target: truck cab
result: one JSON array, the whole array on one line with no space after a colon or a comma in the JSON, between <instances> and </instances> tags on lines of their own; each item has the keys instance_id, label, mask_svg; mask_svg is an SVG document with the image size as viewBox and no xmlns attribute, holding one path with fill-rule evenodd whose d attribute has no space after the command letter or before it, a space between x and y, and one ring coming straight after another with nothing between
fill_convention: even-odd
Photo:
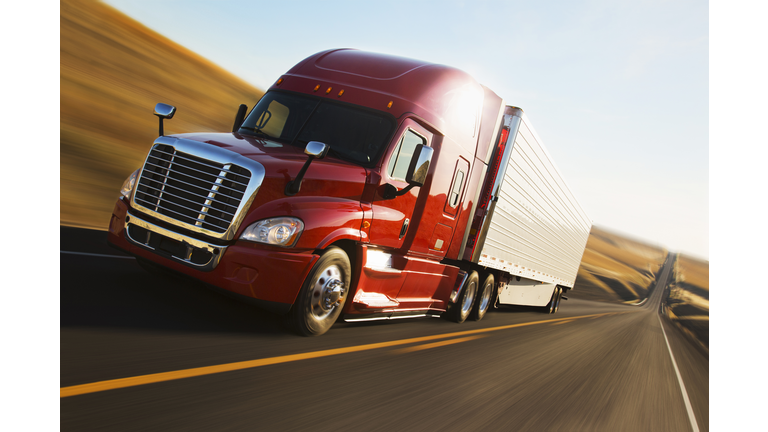
<instances>
[{"instance_id":1,"label":"truck cab","mask_svg":"<svg viewBox=\"0 0 768 432\"><path fill-rule=\"evenodd\" d=\"M127 180L110 220L108 242L134 255L145 268L171 270L271 310L288 314L298 333L305 335L321 335L340 317L349 321L449 314L457 321L482 317L498 289L490 273L480 281L471 261L480 234L478 202L491 185L486 178L506 126L502 122L506 108L500 97L458 69L414 60L348 49L324 51L306 58L280 77L246 115L238 112L232 132L162 135L162 122L171 118L176 109L159 103L160 131L142 167Z\"/></svg>"}]
</instances>

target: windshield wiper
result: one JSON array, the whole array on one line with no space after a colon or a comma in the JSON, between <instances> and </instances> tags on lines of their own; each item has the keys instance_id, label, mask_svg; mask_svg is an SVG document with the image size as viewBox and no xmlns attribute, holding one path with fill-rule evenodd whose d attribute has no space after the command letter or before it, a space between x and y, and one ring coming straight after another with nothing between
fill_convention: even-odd
<instances>
[{"instance_id":1,"label":"windshield wiper","mask_svg":"<svg viewBox=\"0 0 768 432\"><path fill-rule=\"evenodd\" d=\"M250 130L255 132L255 134L260 135L267 138L273 138L273 137L266 133L262 131L262 129L257 128L253 127L241 126L241 129L245 129Z\"/></svg>"}]
</instances>

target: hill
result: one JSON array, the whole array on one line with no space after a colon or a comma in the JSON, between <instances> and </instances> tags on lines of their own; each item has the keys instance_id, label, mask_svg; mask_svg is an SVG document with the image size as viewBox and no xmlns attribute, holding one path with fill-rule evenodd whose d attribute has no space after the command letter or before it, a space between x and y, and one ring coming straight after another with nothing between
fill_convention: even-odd
<instances>
[{"instance_id":1,"label":"hill","mask_svg":"<svg viewBox=\"0 0 768 432\"><path fill-rule=\"evenodd\" d=\"M142 164L148 150L158 133L158 118L152 114L155 103L162 102L175 105L178 111L174 118L165 124L166 133L231 130L238 105L245 102L250 108L264 93L198 55L160 35L105 4L91 0L67 0L61 2L60 15L60 224L105 230L120 187L127 176Z\"/></svg>"},{"instance_id":2,"label":"hill","mask_svg":"<svg viewBox=\"0 0 768 432\"><path fill-rule=\"evenodd\" d=\"M666 249L608 231L593 225L588 239L573 291L568 295L577 298L604 301L633 303L646 298L668 253Z\"/></svg>"},{"instance_id":3,"label":"hill","mask_svg":"<svg viewBox=\"0 0 768 432\"><path fill-rule=\"evenodd\" d=\"M664 314L687 335L698 342L707 354L709 347L709 262L681 254L677 254L673 272L672 282L669 286L665 302Z\"/></svg>"}]
</instances>

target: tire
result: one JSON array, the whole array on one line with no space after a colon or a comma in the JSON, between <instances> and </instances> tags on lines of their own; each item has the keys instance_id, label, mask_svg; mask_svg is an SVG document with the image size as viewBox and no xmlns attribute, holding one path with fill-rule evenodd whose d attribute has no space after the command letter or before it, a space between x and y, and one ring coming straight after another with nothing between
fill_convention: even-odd
<instances>
[{"instance_id":1,"label":"tire","mask_svg":"<svg viewBox=\"0 0 768 432\"><path fill-rule=\"evenodd\" d=\"M461 323L465 321L470 314L478 288L479 282L479 277L477 271L472 271L464 284L460 297L456 303L451 308L449 315L449 319L457 323Z\"/></svg>"},{"instance_id":2,"label":"tire","mask_svg":"<svg viewBox=\"0 0 768 432\"><path fill-rule=\"evenodd\" d=\"M471 312L469 318L475 321L481 320L485 315L489 309L493 300L494 294L495 280L493 274L488 274L479 290Z\"/></svg>"},{"instance_id":3,"label":"tire","mask_svg":"<svg viewBox=\"0 0 768 432\"><path fill-rule=\"evenodd\" d=\"M291 310L289 318L295 330L302 336L318 336L328 331L338 318L343 308L350 289L351 273L351 266L347 254L341 249L337 247L329 247L321 256L311 271L304 283L296 301Z\"/></svg>"}]
</instances>

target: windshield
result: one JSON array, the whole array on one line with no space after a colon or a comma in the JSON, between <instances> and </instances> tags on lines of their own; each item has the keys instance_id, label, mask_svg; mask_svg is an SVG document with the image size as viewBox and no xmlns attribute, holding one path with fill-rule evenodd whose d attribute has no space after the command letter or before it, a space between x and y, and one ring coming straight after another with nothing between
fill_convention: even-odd
<instances>
[{"instance_id":1,"label":"windshield","mask_svg":"<svg viewBox=\"0 0 768 432\"><path fill-rule=\"evenodd\" d=\"M330 151L334 156L364 165L368 165L375 162L387 144L395 125L394 120L386 115L356 107L305 96L280 92L268 92L256 105L243 124L239 132L263 137L304 147L309 141L321 141L330 147Z\"/></svg>"}]
</instances>

